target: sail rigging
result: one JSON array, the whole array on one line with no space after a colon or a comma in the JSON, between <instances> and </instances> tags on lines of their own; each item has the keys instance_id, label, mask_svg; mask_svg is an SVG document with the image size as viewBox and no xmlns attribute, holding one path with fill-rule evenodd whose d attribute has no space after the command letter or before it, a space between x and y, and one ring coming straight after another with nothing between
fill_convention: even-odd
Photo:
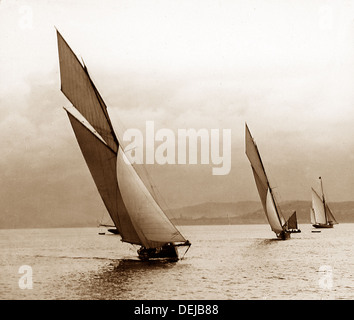
<instances>
[{"instance_id":1,"label":"sail rigging","mask_svg":"<svg viewBox=\"0 0 354 320\"><path fill-rule=\"evenodd\" d=\"M265 171L263 163L257 146L246 123L245 128L245 136L246 154L251 164L252 170L257 188L261 201L262 205L268 221L271 228L277 235L284 234L287 230L287 223L284 218L277 203L272 189Z\"/></svg>"},{"instance_id":2,"label":"sail rigging","mask_svg":"<svg viewBox=\"0 0 354 320\"><path fill-rule=\"evenodd\" d=\"M332 212L327 204L326 205L327 219L329 223L335 224L339 224L338 223L334 217Z\"/></svg>"},{"instance_id":3,"label":"sail rigging","mask_svg":"<svg viewBox=\"0 0 354 320\"><path fill-rule=\"evenodd\" d=\"M58 48L60 69L61 89L64 94L73 105L70 109L65 108L80 148L103 202L123 241L134 244L141 244L142 255L147 256L155 254L151 249L163 248L162 253L171 254L176 248L170 245L180 241L184 245L190 246L189 242L181 234L168 218L141 179L135 168L130 164L114 131L106 105L89 75L87 67L81 63L59 32L57 30Z\"/></svg>"},{"instance_id":4,"label":"sail rigging","mask_svg":"<svg viewBox=\"0 0 354 320\"><path fill-rule=\"evenodd\" d=\"M334 223L335 224L339 224L338 223L334 217L332 212L329 207L325 199L323 189L322 180L320 176L319 178L321 185L321 196L312 188L311 187L312 201L312 205L310 215L312 225L316 227L332 227Z\"/></svg>"}]
</instances>

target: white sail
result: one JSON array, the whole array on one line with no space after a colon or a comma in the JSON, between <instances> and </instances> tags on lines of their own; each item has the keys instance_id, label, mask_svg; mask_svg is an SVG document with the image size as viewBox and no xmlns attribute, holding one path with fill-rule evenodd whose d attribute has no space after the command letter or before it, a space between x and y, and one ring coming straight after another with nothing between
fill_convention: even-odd
<instances>
[{"instance_id":1,"label":"white sail","mask_svg":"<svg viewBox=\"0 0 354 320\"><path fill-rule=\"evenodd\" d=\"M66 109L76 137L81 150L86 162L100 195L113 222L121 235L123 241L136 244L142 244L132 224L124 204L122 198L118 185L116 175L116 163L117 155L111 150L97 133L93 131L91 127L86 122L81 119L79 120L73 112Z\"/></svg>"},{"instance_id":2,"label":"white sail","mask_svg":"<svg viewBox=\"0 0 354 320\"><path fill-rule=\"evenodd\" d=\"M310 210L310 218L311 224L316 224L315 215L314 210L312 207Z\"/></svg>"},{"instance_id":3,"label":"white sail","mask_svg":"<svg viewBox=\"0 0 354 320\"><path fill-rule=\"evenodd\" d=\"M123 152L119 148L117 162L117 172L118 182L121 192L123 200L136 231L143 245L147 248L151 248L160 246L169 242L185 242L186 240L180 233L167 217L155 201L141 180Z\"/></svg>"},{"instance_id":4,"label":"white sail","mask_svg":"<svg viewBox=\"0 0 354 320\"><path fill-rule=\"evenodd\" d=\"M268 189L266 201L266 214L270 225L272 230L276 233L281 233L279 232L283 231L283 227L280 221L277 210L275 206L274 200L269 188Z\"/></svg>"},{"instance_id":5,"label":"white sail","mask_svg":"<svg viewBox=\"0 0 354 320\"><path fill-rule=\"evenodd\" d=\"M246 149L246 154L251 164L254 177L263 208L266 214L267 218L272 230L276 233L279 233L284 230L285 220L276 204L267 176L257 147L253 139L249 130L248 126L246 125L245 139Z\"/></svg>"},{"instance_id":6,"label":"white sail","mask_svg":"<svg viewBox=\"0 0 354 320\"><path fill-rule=\"evenodd\" d=\"M262 161L259 154L258 149L251 135L247 125L246 126L245 142L246 148L246 154L250 162L258 191L264 210L266 211L266 200L268 187L269 183L264 169Z\"/></svg>"},{"instance_id":7,"label":"white sail","mask_svg":"<svg viewBox=\"0 0 354 320\"><path fill-rule=\"evenodd\" d=\"M314 214L314 219L316 223L323 224L327 224L326 214L324 204L321 198L313 188L311 188L312 192L312 207Z\"/></svg>"}]
</instances>

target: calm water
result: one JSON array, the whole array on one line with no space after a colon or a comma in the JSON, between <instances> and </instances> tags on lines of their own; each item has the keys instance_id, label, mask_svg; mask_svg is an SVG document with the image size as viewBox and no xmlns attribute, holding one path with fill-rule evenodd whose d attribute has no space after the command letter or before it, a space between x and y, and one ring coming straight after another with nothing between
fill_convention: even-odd
<instances>
[{"instance_id":1,"label":"calm water","mask_svg":"<svg viewBox=\"0 0 354 320\"><path fill-rule=\"evenodd\" d=\"M341 224L332 229L324 229L319 233L312 233L310 225L300 225L302 233L292 235L292 239L285 241L276 240L268 225L185 226L178 227L182 233L193 243L185 258L176 263L168 262L141 262L137 259L136 252L137 247L121 242L119 236L109 234L98 235L98 228L0 230L0 299L181 299L185 300L206 299L354 299L354 224ZM21 289L19 283L20 277L30 275L29 270L19 273L22 265L29 265L32 270L33 289ZM179 252L183 255L185 248Z\"/></svg>"}]
</instances>

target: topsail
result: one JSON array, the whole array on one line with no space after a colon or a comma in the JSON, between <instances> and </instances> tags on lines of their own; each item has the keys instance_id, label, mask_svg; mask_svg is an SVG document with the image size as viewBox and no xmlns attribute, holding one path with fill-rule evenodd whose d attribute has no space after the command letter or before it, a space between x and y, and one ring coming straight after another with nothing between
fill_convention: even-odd
<instances>
[{"instance_id":1,"label":"topsail","mask_svg":"<svg viewBox=\"0 0 354 320\"><path fill-rule=\"evenodd\" d=\"M83 66L66 42L57 30L58 47L60 68L61 90L68 99L83 116L95 129L102 137L110 148L117 153L119 145L111 123L105 103L93 83L88 73L86 66Z\"/></svg>"}]
</instances>

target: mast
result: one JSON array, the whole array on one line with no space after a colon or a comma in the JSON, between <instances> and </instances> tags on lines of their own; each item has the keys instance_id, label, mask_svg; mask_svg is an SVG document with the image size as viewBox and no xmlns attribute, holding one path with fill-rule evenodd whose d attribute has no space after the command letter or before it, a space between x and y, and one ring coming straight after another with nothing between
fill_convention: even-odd
<instances>
[{"instance_id":1,"label":"mast","mask_svg":"<svg viewBox=\"0 0 354 320\"><path fill-rule=\"evenodd\" d=\"M319 177L321 188L322 196L322 200L325 206L325 199L324 195L323 188L322 178L320 177Z\"/></svg>"},{"instance_id":2,"label":"mast","mask_svg":"<svg viewBox=\"0 0 354 320\"><path fill-rule=\"evenodd\" d=\"M326 222L327 225L328 223L328 216L327 209L323 188L323 184L321 176L319 178L320 182L322 195L322 199L324 210Z\"/></svg>"}]
</instances>

